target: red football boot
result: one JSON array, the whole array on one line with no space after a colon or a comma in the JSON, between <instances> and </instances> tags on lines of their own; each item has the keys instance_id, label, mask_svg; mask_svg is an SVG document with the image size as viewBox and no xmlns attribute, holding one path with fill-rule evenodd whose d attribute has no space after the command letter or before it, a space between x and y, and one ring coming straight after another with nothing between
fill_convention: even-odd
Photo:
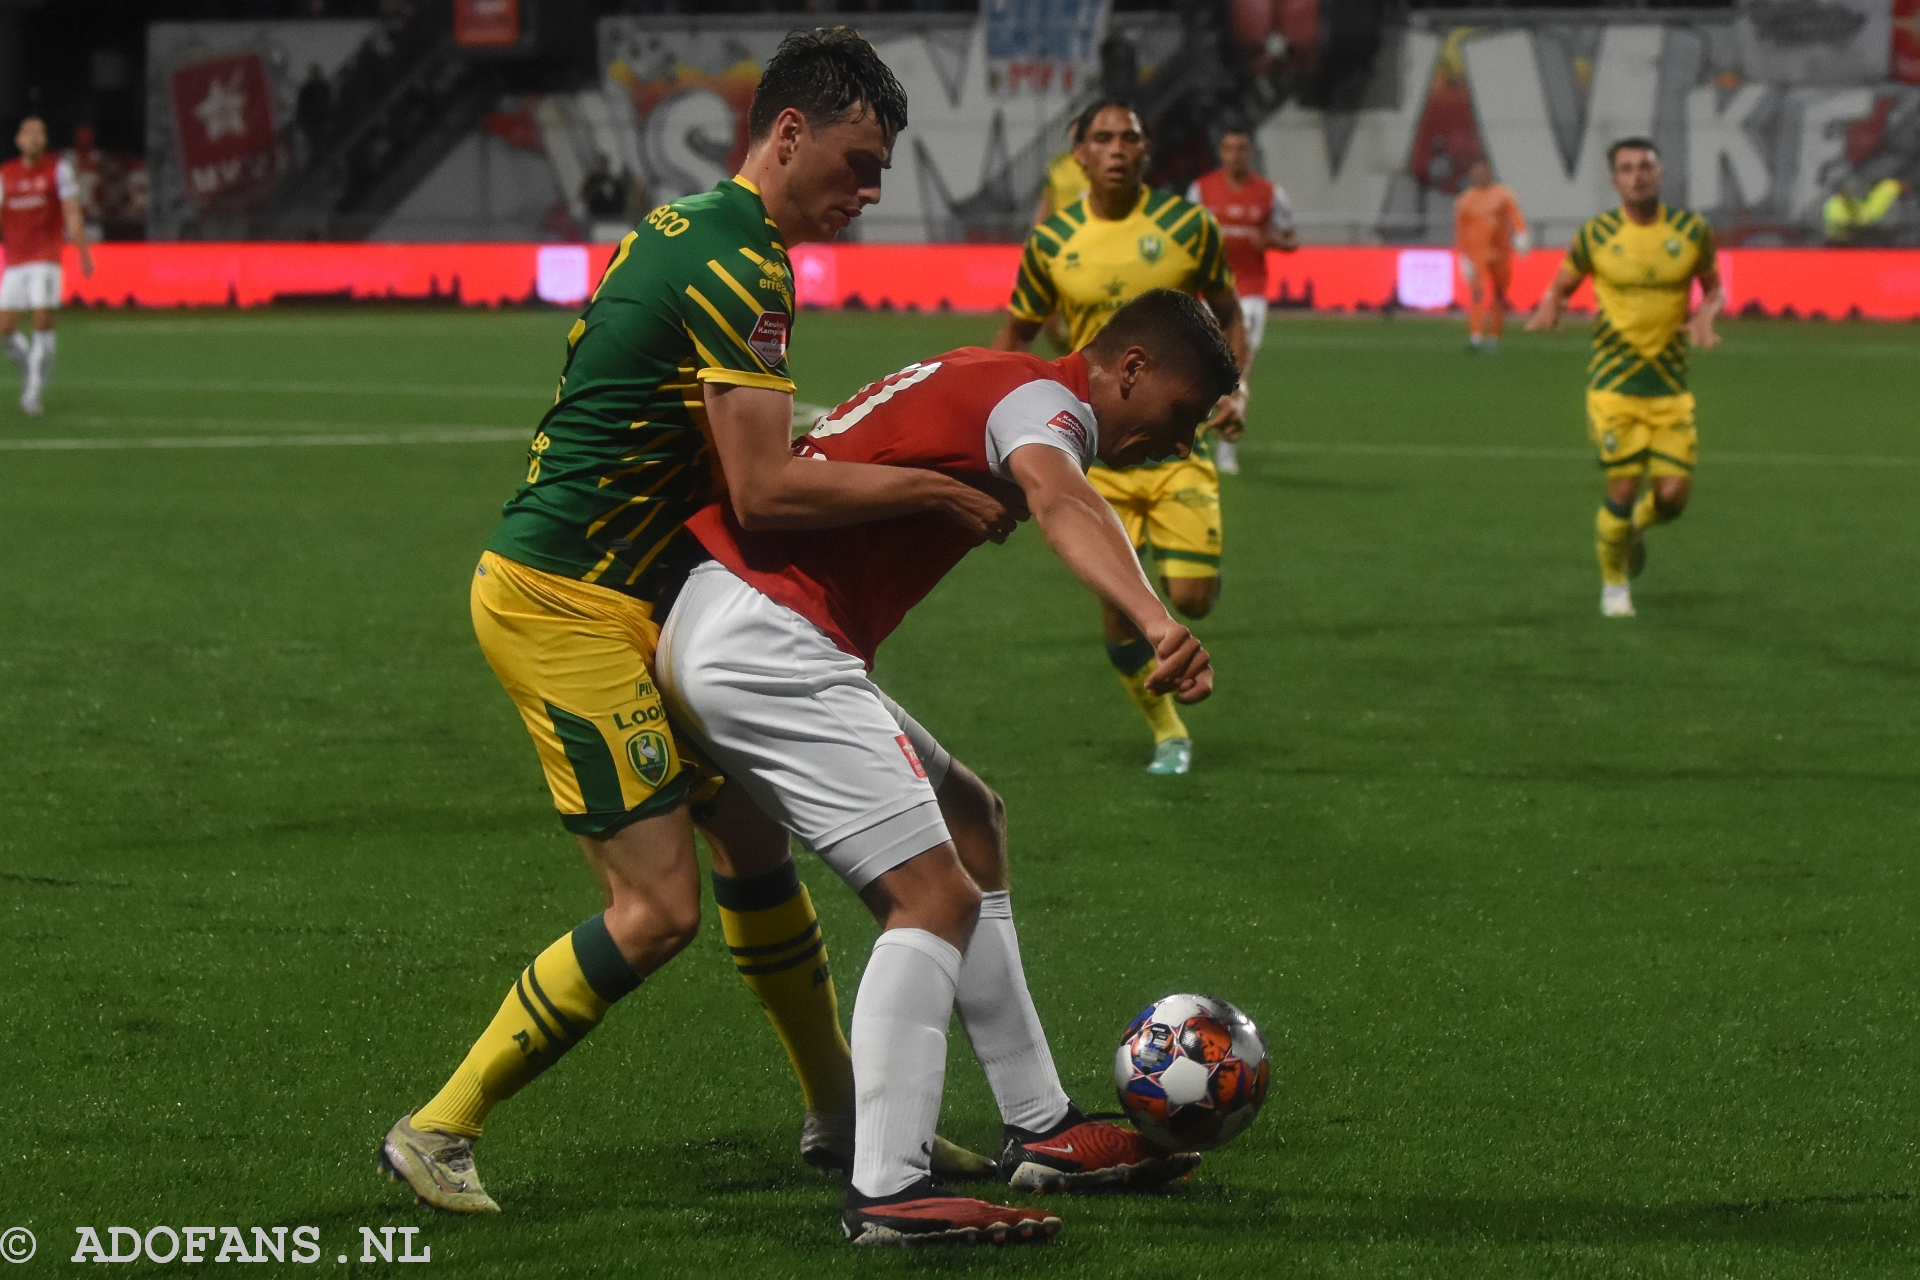
<instances>
[{"instance_id":1,"label":"red football boot","mask_svg":"<svg viewBox=\"0 0 1920 1280\"><path fill-rule=\"evenodd\" d=\"M1154 1144L1132 1129L1117 1123L1089 1119L1076 1107L1070 1107L1065 1118L1041 1134L1008 1126L1000 1167L1003 1177L1016 1189L1033 1192L1078 1192L1153 1188L1189 1174L1202 1160L1196 1152L1171 1153Z\"/></svg>"},{"instance_id":2,"label":"red football boot","mask_svg":"<svg viewBox=\"0 0 1920 1280\"><path fill-rule=\"evenodd\" d=\"M938 1182L928 1177L891 1196L868 1197L849 1186L841 1222L847 1238L856 1245L918 1246L928 1244L974 1245L1045 1242L1057 1233L1061 1225L1060 1219L1041 1210L1002 1206L975 1199L948 1195Z\"/></svg>"}]
</instances>

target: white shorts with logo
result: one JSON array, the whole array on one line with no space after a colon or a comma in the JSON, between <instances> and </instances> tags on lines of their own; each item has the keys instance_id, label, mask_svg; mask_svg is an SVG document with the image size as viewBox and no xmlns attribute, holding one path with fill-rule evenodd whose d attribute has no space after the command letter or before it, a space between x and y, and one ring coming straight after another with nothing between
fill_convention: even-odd
<instances>
[{"instance_id":1,"label":"white shorts with logo","mask_svg":"<svg viewBox=\"0 0 1920 1280\"><path fill-rule=\"evenodd\" d=\"M655 673L676 733L684 734L767 814L797 836L857 892L886 872L950 839L935 796L952 756L872 682L860 658L845 653L813 623L761 593L715 561L693 570L664 624L656 653Z\"/></svg>"},{"instance_id":2,"label":"white shorts with logo","mask_svg":"<svg viewBox=\"0 0 1920 1280\"><path fill-rule=\"evenodd\" d=\"M7 267L0 275L0 311L20 312L24 311L55 309L60 306L63 282L61 265L56 262L31 262Z\"/></svg>"},{"instance_id":3,"label":"white shorts with logo","mask_svg":"<svg viewBox=\"0 0 1920 1280\"><path fill-rule=\"evenodd\" d=\"M1268 311L1268 302L1265 297L1258 294L1240 297L1239 303L1247 336L1249 352L1257 352L1261 344Z\"/></svg>"}]
</instances>

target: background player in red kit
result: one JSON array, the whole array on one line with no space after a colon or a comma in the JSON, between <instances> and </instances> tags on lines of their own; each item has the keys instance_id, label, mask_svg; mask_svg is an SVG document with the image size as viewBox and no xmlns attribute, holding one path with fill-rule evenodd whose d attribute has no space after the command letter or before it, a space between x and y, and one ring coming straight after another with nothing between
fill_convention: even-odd
<instances>
[{"instance_id":1,"label":"background player in red kit","mask_svg":"<svg viewBox=\"0 0 1920 1280\"><path fill-rule=\"evenodd\" d=\"M686 525L715 559L693 569L661 634L656 672L677 732L697 745L764 813L798 836L858 893L883 925L855 1000L851 1039L856 1089L855 1164L841 1224L862 1245L1046 1238L1060 1226L1052 1215L947 1195L929 1176L927 1153L942 1094L948 1023L956 1007L1001 1111L1005 1140L1000 1172L1020 1190L1077 1190L1159 1184L1198 1165L1197 1154L1165 1154L1127 1127L1087 1120L1063 1090L1027 989L1008 894L1001 801L871 682L868 670L879 643L980 539L949 521L911 516L835 530L752 530L726 502L705 509ZM1118 518L1084 475L1096 458L1110 467L1187 453L1197 426L1238 380L1236 362L1212 313L1194 297L1160 288L1126 303L1082 351L1051 362L1025 353L964 349L915 364L862 390L794 445L801 457L930 468L1023 499L1052 547L1089 589L1131 620L1159 656L1150 683L1191 703L1212 691L1208 655L1158 599Z\"/></svg>"},{"instance_id":2,"label":"background player in red kit","mask_svg":"<svg viewBox=\"0 0 1920 1280\"><path fill-rule=\"evenodd\" d=\"M1227 259L1233 272L1247 338L1247 378L1262 341L1268 305L1267 249L1291 252L1299 247L1292 208L1284 189L1252 170L1253 148L1251 136L1244 130L1228 129L1219 143L1220 168L1196 179L1189 188L1187 200L1205 207L1221 226ZM1222 438L1215 450L1215 462L1220 473L1238 474L1237 442Z\"/></svg>"},{"instance_id":3,"label":"background player in red kit","mask_svg":"<svg viewBox=\"0 0 1920 1280\"><path fill-rule=\"evenodd\" d=\"M67 238L76 243L83 275L92 276L93 268L74 171L67 161L48 156L45 122L33 116L22 121L14 140L20 156L0 166L0 235L4 238L5 272L0 277L0 344L24 377L21 408L32 416L42 412L42 393L53 368L56 346L52 320L62 295L61 253ZM33 334L31 342L17 332L15 315L31 311Z\"/></svg>"}]
</instances>

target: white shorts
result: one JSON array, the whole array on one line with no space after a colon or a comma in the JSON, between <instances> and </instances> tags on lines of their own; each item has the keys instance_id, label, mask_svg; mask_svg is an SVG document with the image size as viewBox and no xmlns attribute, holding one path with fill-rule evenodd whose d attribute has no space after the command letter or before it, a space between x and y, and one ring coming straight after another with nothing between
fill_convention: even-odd
<instances>
[{"instance_id":1,"label":"white shorts","mask_svg":"<svg viewBox=\"0 0 1920 1280\"><path fill-rule=\"evenodd\" d=\"M1239 303L1247 336L1249 352L1257 352L1261 344L1268 311L1268 300L1262 295L1250 295L1239 298Z\"/></svg>"},{"instance_id":2,"label":"white shorts","mask_svg":"<svg viewBox=\"0 0 1920 1280\"><path fill-rule=\"evenodd\" d=\"M60 306L63 282L61 264L54 262L30 262L6 268L0 276L0 311L15 312L56 309Z\"/></svg>"},{"instance_id":3,"label":"white shorts","mask_svg":"<svg viewBox=\"0 0 1920 1280\"><path fill-rule=\"evenodd\" d=\"M692 571L663 627L655 656L655 674L676 732L684 734L768 815L792 832L857 892L887 871L951 839L935 797L952 757L872 682L861 659L843 652L814 624L759 592L715 561Z\"/></svg>"}]
</instances>

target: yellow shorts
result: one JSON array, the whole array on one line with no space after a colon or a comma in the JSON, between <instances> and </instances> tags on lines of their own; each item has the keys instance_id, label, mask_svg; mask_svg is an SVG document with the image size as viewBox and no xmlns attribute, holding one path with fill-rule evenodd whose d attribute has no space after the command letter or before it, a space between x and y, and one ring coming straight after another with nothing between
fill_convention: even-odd
<instances>
[{"instance_id":1,"label":"yellow shorts","mask_svg":"<svg viewBox=\"0 0 1920 1280\"><path fill-rule=\"evenodd\" d=\"M650 668L659 634L650 605L612 590L548 573L485 551L476 570L470 593L472 619L484 655L519 710L536 747L553 800L568 831L605 837L636 820L669 811L686 799L691 775L683 769Z\"/></svg>"},{"instance_id":2,"label":"yellow shorts","mask_svg":"<svg viewBox=\"0 0 1920 1280\"><path fill-rule=\"evenodd\" d=\"M1655 476L1691 475L1697 463L1697 433L1695 425L1695 397L1690 393L1654 397L1634 396L1593 389L1586 391L1590 438L1599 450L1599 460L1609 478L1645 474Z\"/></svg>"},{"instance_id":3,"label":"yellow shorts","mask_svg":"<svg viewBox=\"0 0 1920 1280\"><path fill-rule=\"evenodd\" d=\"M1135 549L1143 553L1150 548L1161 575L1167 578L1208 578L1218 576L1222 549L1219 477L1211 460L1187 459L1168 463L1117 470L1095 465L1087 478L1117 512Z\"/></svg>"}]
</instances>

